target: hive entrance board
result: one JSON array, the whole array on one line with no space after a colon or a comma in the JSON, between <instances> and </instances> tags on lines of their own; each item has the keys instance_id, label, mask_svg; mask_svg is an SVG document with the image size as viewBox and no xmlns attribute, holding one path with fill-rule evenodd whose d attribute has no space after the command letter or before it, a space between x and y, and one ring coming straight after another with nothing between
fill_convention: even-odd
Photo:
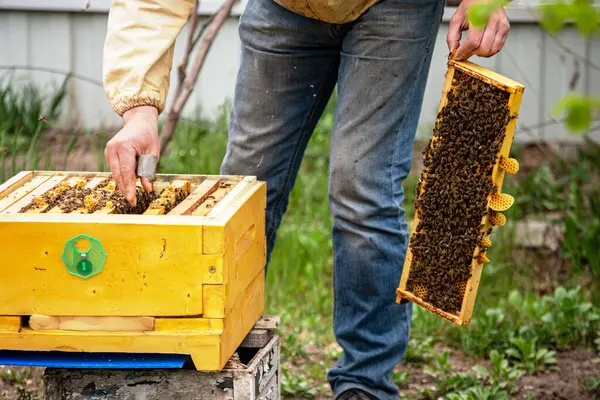
<instances>
[{"instance_id":1,"label":"hive entrance board","mask_svg":"<svg viewBox=\"0 0 600 400\"><path fill-rule=\"evenodd\" d=\"M494 225L503 225L506 218L499 212L509 208L514 201L511 196L500 193L505 172L516 173L518 162L508 157L524 89L523 85L469 62L456 62L451 59L432 138L424 152L423 171L416 190L415 213L409 245L396 301L409 300L461 326L470 322L483 264L489 262L485 253L491 245L490 234Z\"/></svg>"},{"instance_id":2,"label":"hive entrance board","mask_svg":"<svg viewBox=\"0 0 600 400\"><path fill-rule=\"evenodd\" d=\"M137 207L129 207L107 173L24 171L0 185L0 253L4 255L0 268L0 350L114 352L190 354L198 370L219 370L264 311L264 269L266 262L265 220L266 184L246 176L158 175L152 192L147 192L137 183Z\"/></svg>"}]
</instances>

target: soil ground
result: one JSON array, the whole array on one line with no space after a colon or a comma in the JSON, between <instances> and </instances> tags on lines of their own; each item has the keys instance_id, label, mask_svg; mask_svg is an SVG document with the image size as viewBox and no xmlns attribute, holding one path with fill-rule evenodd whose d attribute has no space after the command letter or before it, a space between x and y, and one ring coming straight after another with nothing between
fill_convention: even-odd
<instances>
[{"instance_id":1,"label":"soil ground","mask_svg":"<svg viewBox=\"0 0 600 400\"><path fill-rule=\"evenodd\" d=\"M524 376L518 382L519 391L513 398L518 399L553 400L587 400L600 399L600 390L592 394L583 384L583 380L592 377L600 377L600 367L596 361L596 356L592 350L581 348L576 348L571 350L558 353L557 358L559 370ZM43 368L32 368L0 366L0 399L7 400L19 400L41 398ZM410 372L407 386L402 389L402 393L413 399L420 399L419 392L426 388L432 388L433 378L425 373L422 369L427 365L422 363L408 363L399 365L398 370ZM453 372L470 372L473 365L481 362L474 359L457 350L452 350L450 359ZM310 359L297 361L298 366L307 361L315 363L314 357L320 357L318 353L309 355ZM331 399L329 395L320 395L317 399ZM439 351L444 350L440 346ZM293 370L287 371L292 374ZM17 377L12 379L8 376Z\"/></svg>"}]
</instances>

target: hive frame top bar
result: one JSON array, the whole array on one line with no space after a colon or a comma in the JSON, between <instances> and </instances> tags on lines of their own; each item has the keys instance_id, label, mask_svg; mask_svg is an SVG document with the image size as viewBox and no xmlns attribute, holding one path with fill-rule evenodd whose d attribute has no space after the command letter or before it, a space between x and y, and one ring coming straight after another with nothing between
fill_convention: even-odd
<instances>
[{"instance_id":1,"label":"hive frame top bar","mask_svg":"<svg viewBox=\"0 0 600 400\"><path fill-rule=\"evenodd\" d=\"M105 177L109 178L112 176L110 172L100 172L78 171L56 171L37 170L33 171L23 171L14 177L24 177L29 174L34 174L30 177L43 176L63 176L67 177L78 176L90 178L91 177ZM155 183L160 182L165 182L177 179L186 179L191 181L194 183L198 183L207 178L216 176L225 179L242 181L247 176L235 175L205 175L197 174L199 175L191 174L156 174L156 179ZM5 185L11 181L9 180L0 186L0 193L2 193Z\"/></svg>"},{"instance_id":2,"label":"hive frame top bar","mask_svg":"<svg viewBox=\"0 0 600 400\"><path fill-rule=\"evenodd\" d=\"M506 92L513 93L524 90L524 86L520 83L495 72L468 61L462 61L448 60L448 66L452 66L478 79L494 86Z\"/></svg>"},{"instance_id":3,"label":"hive frame top bar","mask_svg":"<svg viewBox=\"0 0 600 400\"><path fill-rule=\"evenodd\" d=\"M222 225L232 212L228 209L237 206L237 200L231 199L223 206L224 198L210 214L202 216L196 215L154 215L132 214L80 214L64 213L60 214L42 213L0 213L0 222L38 222L57 223L61 222L78 223L144 224L161 225ZM61 171L45 171L23 171L12 177L0 185L0 202L36 178L47 177L63 177L67 179L71 177L96 178L111 178L111 174L107 172ZM246 182L245 187L251 188L264 183L257 181L255 176L225 175L160 174L157 173L153 191L158 192L170 182L176 180L188 180L193 186L198 186L204 181L210 179L221 181L233 181L239 183Z\"/></svg>"}]
</instances>

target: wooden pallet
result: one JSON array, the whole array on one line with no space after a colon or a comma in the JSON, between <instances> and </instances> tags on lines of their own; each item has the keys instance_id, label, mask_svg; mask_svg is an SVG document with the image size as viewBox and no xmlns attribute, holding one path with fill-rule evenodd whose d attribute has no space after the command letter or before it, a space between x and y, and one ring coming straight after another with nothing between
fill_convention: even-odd
<instances>
[{"instance_id":1,"label":"wooden pallet","mask_svg":"<svg viewBox=\"0 0 600 400\"><path fill-rule=\"evenodd\" d=\"M508 202L509 207L513 202L510 196L500 194L505 172L509 171L514 174L518 165L515 160L508 158L513 139L514 132L524 90L524 86L514 81L494 72L467 61L461 62L450 60L438 113L445 107L448 101L447 97L452 88L455 72L459 71L508 93L508 103L509 113L512 118L506 127L505 136L492 172L492 180L498 190L498 194L489 196L487 205L493 208L496 203ZM397 292L397 302L410 301L458 325L468 324L471 320L476 296L478 290L483 264L489 262L484 252L479 252L482 245L491 246L488 234L482 243L478 244L475 249L471 266L471 277L463 283L462 292L462 307L459 314L450 313L436 307L425 300L426 287L417 287L412 292L407 289L407 282L411 269L413 255L410 245L407 252L401 278ZM494 213L491 220L487 212L482 221L482 227L481 232L486 232L494 226L504 225L505 219L501 213ZM414 234L419 224L420 213L417 208L412 225L411 238ZM428 171L424 170L420 180L424 182ZM426 189L421 187L417 197ZM436 138L431 138L433 144Z\"/></svg>"},{"instance_id":2,"label":"wooden pallet","mask_svg":"<svg viewBox=\"0 0 600 400\"><path fill-rule=\"evenodd\" d=\"M87 206L68 213L50 207L35 213L21 211L23 207L64 182L76 181L93 191L115 189L107 174L98 173L25 171L0 186L0 248L5 260L0 267L0 350L53 350L100 352L165 352L190 354L199 370L216 370L221 368L264 311L264 269L266 261L265 225L266 185L252 177L230 176L158 175L154 186L157 199L138 214L115 214L114 205L108 203L96 212L92 193ZM70 274L61 258L66 242L80 235L92 236L101 243L106 257L101 271L87 279Z\"/></svg>"},{"instance_id":3,"label":"wooden pallet","mask_svg":"<svg viewBox=\"0 0 600 400\"><path fill-rule=\"evenodd\" d=\"M265 327L264 319L260 319L240 346L221 371L207 373L187 370L151 369L127 369L115 370L46 368L43 379L44 383L44 399L49 400L57 400L67 398L83 398L91 396L99 400L134 398L140 397L158 399L178 398L192 400L212 399L217 400L279 400L281 395L280 339L274 332L275 326ZM253 339L253 337L265 338L260 340ZM261 332L269 332L268 336ZM251 342L251 346L244 345ZM139 391L142 384L143 391Z\"/></svg>"}]
</instances>

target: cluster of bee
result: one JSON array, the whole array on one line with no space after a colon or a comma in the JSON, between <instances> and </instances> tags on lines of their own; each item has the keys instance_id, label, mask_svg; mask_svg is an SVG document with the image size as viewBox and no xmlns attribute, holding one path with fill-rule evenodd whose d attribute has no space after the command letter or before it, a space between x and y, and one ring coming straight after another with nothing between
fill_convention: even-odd
<instances>
[{"instance_id":1,"label":"cluster of bee","mask_svg":"<svg viewBox=\"0 0 600 400\"><path fill-rule=\"evenodd\" d=\"M172 182L161 191L160 195L151 202L147 211L157 210L159 214L166 214L185 199L190 194L191 185L189 181L181 181L177 180Z\"/></svg>"},{"instance_id":2,"label":"cluster of bee","mask_svg":"<svg viewBox=\"0 0 600 400\"><path fill-rule=\"evenodd\" d=\"M136 186L136 206L131 206L123 194L120 190L103 190L99 192L101 196L97 203L90 212L93 213L104 208L108 205L114 209L114 214L143 214L155 198L157 197L155 193L146 191L142 186Z\"/></svg>"},{"instance_id":3,"label":"cluster of bee","mask_svg":"<svg viewBox=\"0 0 600 400\"><path fill-rule=\"evenodd\" d=\"M424 152L424 170L417 188L415 207L418 213L419 222L411 239L412 262L407 282L407 291L425 293L423 300L446 312L458 315L462 306L466 281L471 277L471 264L477 246L488 232L482 232L481 220L487 211L487 197L496 192L491 176L505 133L506 126L510 119L508 105L509 94L457 70L454 74L453 85L447 96L447 104L440 112L433 132L433 136Z\"/></svg>"},{"instance_id":4,"label":"cluster of bee","mask_svg":"<svg viewBox=\"0 0 600 400\"><path fill-rule=\"evenodd\" d=\"M91 189L83 187L76 187L68 190L61 196L56 205L65 213L69 213L78 209L84 206L84 197L92 193Z\"/></svg>"},{"instance_id":5,"label":"cluster of bee","mask_svg":"<svg viewBox=\"0 0 600 400\"><path fill-rule=\"evenodd\" d=\"M63 199L68 195L72 196L82 190L86 182L84 179L76 178L76 181L64 181L60 183L52 189L40 195L33 198L31 202L21 209L19 212L22 213L33 211L37 213L46 213L53 209L55 206L60 205L62 199Z\"/></svg>"}]
</instances>

